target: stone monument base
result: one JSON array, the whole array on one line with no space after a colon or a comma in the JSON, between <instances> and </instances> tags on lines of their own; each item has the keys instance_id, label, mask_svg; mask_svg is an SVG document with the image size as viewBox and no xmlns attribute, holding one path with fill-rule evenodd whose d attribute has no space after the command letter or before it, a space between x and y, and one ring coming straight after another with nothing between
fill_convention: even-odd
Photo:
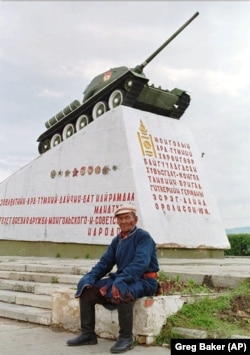
<instances>
[{"instance_id":1,"label":"stone monument base","mask_svg":"<svg viewBox=\"0 0 250 355\"><path fill-rule=\"evenodd\" d=\"M137 208L138 226L149 232L157 244L159 257L194 258L221 256L230 246L215 200L209 186L201 155L189 129L185 122L127 107L120 106L107 112L61 143L39 156L0 184L0 252L4 255L26 255L98 258L120 231L113 213L122 203L132 203Z\"/></svg>"}]
</instances>

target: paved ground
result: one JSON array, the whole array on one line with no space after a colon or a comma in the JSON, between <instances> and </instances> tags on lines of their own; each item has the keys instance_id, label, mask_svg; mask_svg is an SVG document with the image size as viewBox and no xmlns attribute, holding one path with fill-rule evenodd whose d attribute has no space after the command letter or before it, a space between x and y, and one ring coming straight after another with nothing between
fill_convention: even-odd
<instances>
[{"instance_id":1,"label":"paved ground","mask_svg":"<svg viewBox=\"0 0 250 355\"><path fill-rule=\"evenodd\" d=\"M115 342L113 341L98 338L98 344L90 346L68 347L65 342L70 338L74 337L75 335L69 332L59 332L55 331L50 328L33 324L0 318L0 353L4 355L82 355L84 354L89 355L93 354L98 355L105 355L110 354L110 349ZM145 355L170 355L170 350L166 348L156 347L137 346L132 350L126 353L130 355L144 354Z\"/></svg>"}]
</instances>

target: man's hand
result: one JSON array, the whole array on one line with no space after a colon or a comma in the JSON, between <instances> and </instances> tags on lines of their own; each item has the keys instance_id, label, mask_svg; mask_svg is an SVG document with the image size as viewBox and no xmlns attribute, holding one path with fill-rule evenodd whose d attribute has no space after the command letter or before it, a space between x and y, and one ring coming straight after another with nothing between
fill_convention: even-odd
<instances>
[{"instance_id":1,"label":"man's hand","mask_svg":"<svg viewBox=\"0 0 250 355\"><path fill-rule=\"evenodd\" d=\"M107 285L104 285L103 287L99 289L100 292L102 296L106 296L107 292Z\"/></svg>"},{"instance_id":2,"label":"man's hand","mask_svg":"<svg viewBox=\"0 0 250 355\"><path fill-rule=\"evenodd\" d=\"M116 298L121 299L121 297L122 299L121 294L119 290L116 286L113 285L112 288L112 294L113 298L118 299Z\"/></svg>"}]
</instances>

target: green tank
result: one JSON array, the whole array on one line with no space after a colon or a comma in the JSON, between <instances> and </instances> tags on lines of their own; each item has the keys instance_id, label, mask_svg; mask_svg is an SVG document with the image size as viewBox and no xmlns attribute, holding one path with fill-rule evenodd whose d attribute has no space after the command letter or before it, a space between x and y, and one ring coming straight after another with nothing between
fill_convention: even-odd
<instances>
[{"instance_id":1,"label":"green tank","mask_svg":"<svg viewBox=\"0 0 250 355\"><path fill-rule=\"evenodd\" d=\"M187 21L153 53L141 64L131 69L124 66L113 68L95 77L85 89L82 104L77 100L75 100L61 111L48 120L45 124L47 130L38 137L37 141L39 142L38 149L39 153L42 154L64 141L106 112L115 108L120 105L123 105L175 119L180 119L189 105L190 101L190 97L185 91L176 88L170 91L155 87L154 85L148 86L149 79L144 75L143 70L148 63L163 49L186 27L200 14L197 12Z\"/></svg>"}]
</instances>

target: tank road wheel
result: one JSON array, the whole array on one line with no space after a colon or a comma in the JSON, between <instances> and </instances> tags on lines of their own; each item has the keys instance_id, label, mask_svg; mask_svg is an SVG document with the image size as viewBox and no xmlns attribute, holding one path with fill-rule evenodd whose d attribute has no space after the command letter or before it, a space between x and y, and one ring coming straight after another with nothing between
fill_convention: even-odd
<instances>
[{"instance_id":1,"label":"tank road wheel","mask_svg":"<svg viewBox=\"0 0 250 355\"><path fill-rule=\"evenodd\" d=\"M50 143L51 147L52 148L60 144L62 140L61 137L61 135L59 134L55 134L52 138Z\"/></svg>"},{"instance_id":2,"label":"tank road wheel","mask_svg":"<svg viewBox=\"0 0 250 355\"><path fill-rule=\"evenodd\" d=\"M97 118L106 112L106 105L105 103L100 101L101 102L96 103L96 104L93 109L92 112L93 119L96 119Z\"/></svg>"},{"instance_id":3,"label":"tank road wheel","mask_svg":"<svg viewBox=\"0 0 250 355\"><path fill-rule=\"evenodd\" d=\"M83 128L88 125L89 121L89 119L87 115L83 115L79 116L79 117L76 122L76 130L77 132Z\"/></svg>"},{"instance_id":4,"label":"tank road wheel","mask_svg":"<svg viewBox=\"0 0 250 355\"><path fill-rule=\"evenodd\" d=\"M40 154L42 154L46 152L46 151L50 149L50 141L51 140L47 139L44 141L39 143L38 150Z\"/></svg>"},{"instance_id":5,"label":"tank road wheel","mask_svg":"<svg viewBox=\"0 0 250 355\"><path fill-rule=\"evenodd\" d=\"M68 124L64 127L62 136L63 140L65 140L73 135L75 130L73 124Z\"/></svg>"},{"instance_id":6,"label":"tank road wheel","mask_svg":"<svg viewBox=\"0 0 250 355\"><path fill-rule=\"evenodd\" d=\"M113 109L121 105L123 101L123 94L121 90L117 90L113 91L109 98L108 104L110 109Z\"/></svg>"}]
</instances>

